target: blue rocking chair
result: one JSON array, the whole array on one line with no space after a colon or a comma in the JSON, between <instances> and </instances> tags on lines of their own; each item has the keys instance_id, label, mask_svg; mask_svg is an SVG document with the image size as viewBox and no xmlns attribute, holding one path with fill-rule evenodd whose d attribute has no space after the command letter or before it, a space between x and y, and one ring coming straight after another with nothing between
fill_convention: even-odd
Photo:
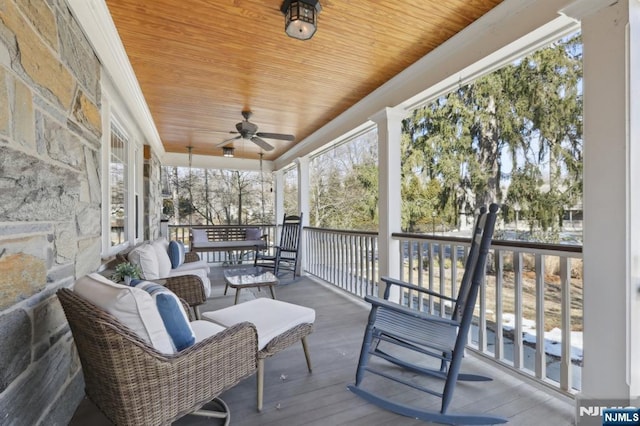
<instances>
[{"instance_id":1,"label":"blue rocking chair","mask_svg":"<svg viewBox=\"0 0 640 426\"><path fill-rule=\"evenodd\" d=\"M484 376L460 373L460 369L474 312L478 291L485 274L486 260L493 234L498 205L492 203L489 210L482 208L476 222L464 273L457 298L451 298L412 284L386 277L381 278L386 284L384 299L369 296L365 298L372 306L364 336L354 385L349 385L348 389L369 402L401 415L432 422L457 425L497 424L508 422L505 418L479 414L450 413L448 409L457 381L489 381L493 379ZM396 402L365 389L362 382L366 373L371 373L441 398L440 411L428 410ZM455 304L450 319L413 309L388 301L392 284L416 292L422 297L438 297L441 303L450 302ZM371 356L375 356L408 370L444 381L442 393L431 389L369 364ZM426 356L440 361L440 368L428 368L422 363L418 366L414 360ZM403 348L395 351L388 351L387 346ZM379 347L384 342L385 351ZM399 351L406 355L400 358ZM407 349L411 359L406 356Z\"/></svg>"}]
</instances>

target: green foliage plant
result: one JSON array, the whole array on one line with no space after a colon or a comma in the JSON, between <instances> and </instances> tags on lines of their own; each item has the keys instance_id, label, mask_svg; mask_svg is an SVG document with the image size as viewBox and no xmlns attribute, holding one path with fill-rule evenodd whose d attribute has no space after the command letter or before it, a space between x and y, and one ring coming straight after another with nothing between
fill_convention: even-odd
<instances>
[{"instance_id":1,"label":"green foliage plant","mask_svg":"<svg viewBox=\"0 0 640 426\"><path fill-rule=\"evenodd\" d=\"M133 279L140 279L142 275L142 272L140 268L137 264L133 264L129 262L124 262L117 265L115 269L115 273L110 277L115 282L123 282L127 275Z\"/></svg>"}]
</instances>

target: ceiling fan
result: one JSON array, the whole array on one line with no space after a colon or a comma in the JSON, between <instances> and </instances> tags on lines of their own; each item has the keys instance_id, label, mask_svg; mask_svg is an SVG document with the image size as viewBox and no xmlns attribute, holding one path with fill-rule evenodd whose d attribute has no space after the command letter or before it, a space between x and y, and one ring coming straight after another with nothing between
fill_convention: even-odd
<instances>
[{"instance_id":1,"label":"ceiling fan","mask_svg":"<svg viewBox=\"0 0 640 426\"><path fill-rule=\"evenodd\" d=\"M250 140L261 148L266 151L270 151L274 149L274 147L261 138L291 141L295 140L294 135L274 133L258 132L258 126L250 122L249 119L252 115L252 111L242 111L242 115L245 119L235 125L237 131L231 131L230 133L239 135L225 140L216 145L217 149L224 146L235 140L242 139Z\"/></svg>"}]
</instances>

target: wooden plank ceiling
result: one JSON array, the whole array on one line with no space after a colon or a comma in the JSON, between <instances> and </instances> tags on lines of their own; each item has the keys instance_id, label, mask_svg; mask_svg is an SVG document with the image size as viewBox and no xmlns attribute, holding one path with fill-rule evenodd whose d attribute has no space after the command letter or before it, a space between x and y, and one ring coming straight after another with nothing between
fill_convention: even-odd
<instances>
[{"instance_id":1,"label":"wooden plank ceiling","mask_svg":"<svg viewBox=\"0 0 640 426\"><path fill-rule=\"evenodd\" d=\"M184 153L192 145L194 154L222 155L222 149L215 146L233 135L229 133L242 118L241 111L252 110L251 122L257 125L260 132L294 134L295 142L265 139L276 148L266 153L264 159L273 160L363 98L394 76L496 6L502 0L320 0L323 8L318 19L318 31L311 40L303 41L290 38L284 33L284 18L280 11L282 0L157 0L144 2L137 0L106 0L107 4L139 82L166 151ZM248 140L239 139L228 145L236 147L236 157L258 158L260 148Z\"/></svg>"}]
</instances>

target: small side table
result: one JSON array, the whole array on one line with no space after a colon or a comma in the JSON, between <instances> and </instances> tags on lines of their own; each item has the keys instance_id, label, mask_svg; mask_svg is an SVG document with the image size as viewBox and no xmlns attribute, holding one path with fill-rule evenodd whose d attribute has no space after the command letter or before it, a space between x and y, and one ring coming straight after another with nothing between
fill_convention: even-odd
<instances>
[{"instance_id":1,"label":"small side table","mask_svg":"<svg viewBox=\"0 0 640 426\"><path fill-rule=\"evenodd\" d=\"M278 279L271 271L261 267L244 267L240 268L225 269L224 273L225 283L225 289L224 294L226 295L228 287L236 289L234 305L237 304L241 289L256 287L254 288L268 287L271 293L272 299L276 299L274 287L279 283Z\"/></svg>"}]
</instances>

